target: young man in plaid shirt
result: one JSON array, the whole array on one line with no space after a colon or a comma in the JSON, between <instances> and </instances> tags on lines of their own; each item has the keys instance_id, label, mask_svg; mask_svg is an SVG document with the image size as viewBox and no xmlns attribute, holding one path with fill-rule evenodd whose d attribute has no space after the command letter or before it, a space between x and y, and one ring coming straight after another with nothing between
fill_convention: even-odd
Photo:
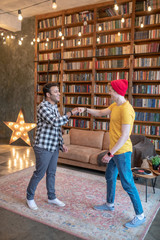
<instances>
[{"instance_id":1,"label":"young man in plaid shirt","mask_svg":"<svg viewBox=\"0 0 160 240\"><path fill-rule=\"evenodd\" d=\"M69 121L70 116L79 112L77 108L72 109L72 111L66 113L66 115L60 116L57 106L57 104L60 99L60 94L58 86L56 83L49 83L44 86L43 91L45 98L38 107L37 114L37 128L34 146L34 150L36 159L36 169L33 174L30 180L27 190L27 204L31 210L37 210L38 208L34 200L35 192L38 184L45 174L46 172L46 183L48 198L48 203L55 204L59 206L65 206L65 204L61 201L56 198L55 189L55 175L57 166L57 162L59 153L59 150L66 152L68 151L67 147L63 143L62 133L61 130L61 126L65 124Z\"/></svg>"}]
</instances>

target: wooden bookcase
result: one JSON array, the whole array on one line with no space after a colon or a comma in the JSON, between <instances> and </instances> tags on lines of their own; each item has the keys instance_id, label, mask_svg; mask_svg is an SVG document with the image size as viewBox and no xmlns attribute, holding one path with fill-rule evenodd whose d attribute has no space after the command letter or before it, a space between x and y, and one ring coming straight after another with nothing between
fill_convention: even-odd
<instances>
[{"instance_id":1,"label":"wooden bookcase","mask_svg":"<svg viewBox=\"0 0 160 240\"><path fill-rule=\"evenodd\" d=\"M35 41L35 118L37 105L43 99L42 92L42 88L46 82L54 81L59 82L61 95L59 107L62 114L77 106L85 106L97 109L100 108L105 108L111 103L107 88L107 84L114 79L121 79L126 78L129 82L129 87L126 96L134 107L136 114L135 123L133 133L146 135L155 145L158 154L160 151L160 50L160 0L150 0L152 10L148 13L146 1L141 1L121 0L117 1L119 8L118 12L114 10L114 1L107 2L99 4L86 6L73 9L36 16L36 39L40 37L40 42ZM85 113L80 116L72 116L68 124L63 127L67 132L71 127L92 130L109 130L109 117L96 118ZM139 27L143 22L144 28ZM124 16L124 23L120 21ZM58 36L61 31L62 36Z\"/></svg>"}]
</instances>

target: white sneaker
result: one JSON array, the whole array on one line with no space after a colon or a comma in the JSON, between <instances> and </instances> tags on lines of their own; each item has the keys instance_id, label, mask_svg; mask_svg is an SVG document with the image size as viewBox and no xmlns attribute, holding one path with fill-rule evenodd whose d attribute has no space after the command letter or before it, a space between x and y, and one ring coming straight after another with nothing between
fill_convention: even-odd
<instances>
[{"instance_id":1,"label":"white sneaker","mask_svg":"<svg viewBox=\"0 0 160 240\"><path fill-rule=\"evenodd\" d=\"M26 201L29 208L33 210L37 210L38 208L34 200L29 200L27 199Z\"/></svg>"},{"instance_id":2,"label":"white sneaker","mask_svg":"<svg viewBox=\"0 0 160 240\"><path fill-rule=\"evenodd\" d=\"M54 204L60 206L60 207L64 207L65 205L63 202L56 198L52 200L48 199L48 203Z\"/></svg>"}]
</instances>

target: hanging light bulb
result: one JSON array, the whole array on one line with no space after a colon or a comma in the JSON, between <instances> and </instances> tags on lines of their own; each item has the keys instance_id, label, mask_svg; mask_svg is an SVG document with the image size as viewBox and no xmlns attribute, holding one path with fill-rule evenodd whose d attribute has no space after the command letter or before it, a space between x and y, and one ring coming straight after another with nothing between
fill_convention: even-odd
<instances>
[{"instance_id":1,"label":"hanging light bulb","mask_svg":"<svg viewBox=\"0 0 160 240\"><path fill-rule=\"evenodd\" d=\"M52 8L55 9L57 8L56 0L52 0Z\"/></svg>"},{"instance_id":2,"label":"hanging light bulb","mask_svg":"<svg viewBox=\"0 0 160 240\"><path fill-rule=\"evenodd\" d=\"M150 1L148 1L148 8L147 6L149 12L150 11L152 10L150 3Z\"/></svg>"},{"instance_id":3,"label":"hanging light bulb","mask_svg":"<svg viewBox=\"0 0 160 240\"><path fill-rule=\"evenodd\" d=\"M6 40L5 41L4 39L3 44L6 44Z\"/></svg>"},{"instance_id":4,"label":"hanging light bulb","mask_svg":"<svg viewBox=\"0 0 160 240\"><path fill-rule=\"evenodd\" d=\"M47 36L46 41L49 42L49 38Z\"/></svg>"},{"instance_id":5,"label":"hanging light bulb","mask_svg":"<svg viewBox=\"0 0 160 240\"><path fill-rule=\"evenodd\" d=\"M2 31L1 36L4 36L4 33Z\"/></svg>"},{"instance_id":6,"label":"hanging light bulb","mask_svg":"<svg viewBox=\"0 0 160 240\"><path fill-rule=\"evenodd\" d=\"M121 22L124 23L125 21L124 16L122 14Z\"/></svg>"},{"instance_id":7,"label":"hanging light bulb","mask_svg":"<svg viewBox=\"0 0 160 240\"><path fill-rule=\"evenodd\" d=\"M114 0L115 5L114 3L114 9L117 11L119 8L117 4L117 2L118 1Z\"/></svg>"},{"instance_id":8,"label":"hanging light bulb","mask_svg":"<svg viewBox=\"0 0 160 240\"><path fill-rule=\"evenodd\" d=\"M23 37L21 37L21 41L23 41Z\"/></svg>"},{"instance_id":9,"label":"hanging light bulb","mask_svg":"<svg viewBox=\"0 0 160 240\"><path fill-rule=\"evenodd\" d=\"M22 45L22 41L20 40L18 40L18 44L21 45Z\"/></svg>"},{"instance_id":10,"label":"hanging light bulb","mask_svg":"<svg viewBox=\"0 0 160 240\"><path fill-rule=\"evenodd\" d=\"M144 26L143 21L141 21L140 27L143 28Z\"/></svg>"},{"instance_id":11,"label":"hanging light bulb","mask_svg":"<svg viewBox=\"0 0 160 240\"><path fill-rule=\"evenodd\" d=\"M63 45L63 41L61 44L61 47L63 47L64 43Z\"/></svg>"},{"instance_id":12,"label":"hanging light bulb","mask_svg":"<svg viewBox=\"0 0 160 240\"><path fill-rule=\"evenodd\" d=\"M35 38L33 38L33 42L35 42Z\"/></svg>"},{"instance_id":13,"label":"hanging light bulb","mask_svg":"<svg viewBox=\"0 0 160 240\"><path fill-rule=\"evenodd\" d=\"M81 37L82 35L82 33L80 32L78 32L78 36Z\"/></svg>"},{"instance_id":14,"label":"hanging light bulb","mask_svg":"<svg viewBox=\"0 0 160 240\"><path fill-rule=\"evenodd\" d=\"M22 21L23 17L22 18L21 10L18 10L18 20Z\"/></svg>"},{"instance_id":15,"label":"hanging light bulb","mask_svg":"<svg viewBox=\"0 0 160 240\"><path fill-rule=\"evenodd\" d=\"M38 42L40 42L40 38L38 36L37 41Z\"/></svg>"},{"instance_id":16,"label":"hanging light bulb","mask_svg":"<svg viewBox=\"0 0 160 240\"><path fill-rule=\"evenodd\" d=\"M98 31L101 31L102 30L102 26L100 25L99 24Z\"/></svg>"},{"instance_id":17,"label":"hanging light bulb","mask_svg":"<svg viewBox=\"0 0 160 240\"><path fill-rule=\"evenodd\" d=\"M59 34L59 36L62 37L62 33L60 29Z\"/></svg>"},{"instance_id":18,"label":"hanging light bulb","mask_svg":"<svg viewBox=\"0 0 160 240\"><path fill-rule=\"evenodd\" d=\"M118 36L122 35L120 34L122 33L118 32Z\"/></svg>"},{"instance_id":19,"label":"hanging light bulb","mask_svg":"<svg viewBox=\"0 0 160 240\"><path fill-rule=\"evenodd\" d=\"M83 25L86 26L87 25L87 21L86 17L84 17L84 21Z\"/></svg>"},{"instance_id":20,"label":"hanging light bulb","mask_svg":"<svg viewBox=\"0 0 160 240\"><path fill-rule=\"evenodd\" d=\"M64 36L62 36L61 38L62 42L64 40Z\"/></svg>"},{"instance_id":21,"label":"hanging light bulb","mask_svg":"<svg viewBox=\"0 0 160 240\"><path fill-rule=\"evenodd\" d=\"M33 43L35 42L31 41L31 45L35 44Z\"/></svg>"},{"instance_id":22,"label":"hanging light bulb","mask_svg":"<svg viewBox=\"0 0 160 240\"><path fill-rule=\"evenodd\" d=\"M100 41L100 37L97 37L97 43L101 42Z\"/></svg>"},{"instance_id":23,"label":"hanging light bulb","mask_svg":"<svg viewBox=\"0 0 160 240\"><path fill-rule=\"evenodd\" d=\"M9 37L11 36L7 35L7 39L11 38Z\"/></svg>"},{"instance_id":24,"label":"hanging light bulb","mask_svg":"<svg viewBox=\"0 0 160 240\"><path fill-rule=\"evenodd\" d=\"M78 45L81 45L81 41L79 39L78 41Z\"/></svg>"},{"instance_id":25,"label":"hanging light bulb","mask_svg":"<svg viewBox=\"0 0 160 240\"><path fill-rule=\"evenodd\" d=\"M15 39L15 36L11 35L11 39Z\"/></svg>"}]
</instances>

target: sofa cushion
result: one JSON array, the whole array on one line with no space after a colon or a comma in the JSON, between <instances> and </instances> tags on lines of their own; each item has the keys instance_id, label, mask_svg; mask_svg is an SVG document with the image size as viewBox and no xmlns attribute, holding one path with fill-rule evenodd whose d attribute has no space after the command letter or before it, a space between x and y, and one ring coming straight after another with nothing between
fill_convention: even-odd
<instances>
[{"instance_id":1,"label":"sofa cushion","mask_svg":"<svg viewBox=\"0 0 160 240\"><path fill-rule=\"evenodd\" d=\"M96 131L80 130L74 129L72 128L69 133L70 133L70 143L73 145L77 145L89 147L93 148L97 148L102 149L102 145L104 133L103 131Z\"/></svg>"},{"instance_id":2,"label":"sofa cushion","mask_svg":"<svg viewBox=\"0 0 160 240\"><path fill-rule=\"evenodd\" d=\"M109 138L109 132L105 132L104 135L103 140L103 144L102 149L105 150L109 150L110 139Z\"/></svg>"},{"instance_id":3,"label":"sofa cushion","mask_svg":"<svg viewBox=\"0 0 160 240\"><path fill-rule=\"evenodd\" d=\"M84 146L78 146L77 148L77 145L68 145L67 148L68 146L68 151L67 153L59 151L61 152L59 152L59 156L60 158L64 158L68 159L82 162L89 163L90 155L94 154L92 153L96 153L100 152L99 149L86 147Z\"/></svg>"}]
</instances>

